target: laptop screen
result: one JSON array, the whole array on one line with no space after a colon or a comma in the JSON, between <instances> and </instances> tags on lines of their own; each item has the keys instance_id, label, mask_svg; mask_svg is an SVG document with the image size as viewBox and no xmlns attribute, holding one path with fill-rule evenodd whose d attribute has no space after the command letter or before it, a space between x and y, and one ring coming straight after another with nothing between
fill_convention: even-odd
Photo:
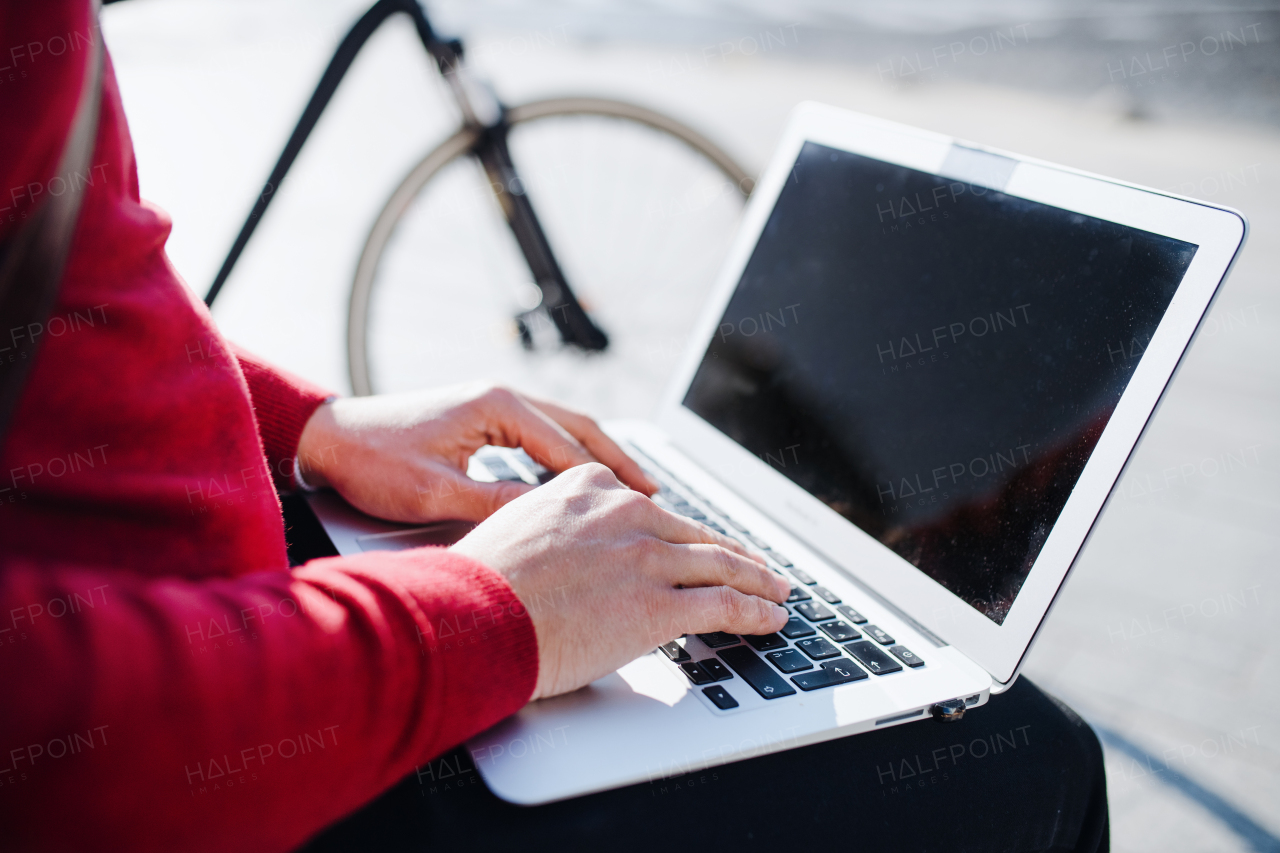
<instances>
[{"instance_id":1,"label":"laptop screen","mask_svg":"<svg viewBox=\"0 0 1280 853\"><path fill-rule=\"evenodd\" d=\"M689 409L998 624L1002 624L1196 251L1191 244L808 142L804 144L683 401Z\"/></svg>"}]
</instances>

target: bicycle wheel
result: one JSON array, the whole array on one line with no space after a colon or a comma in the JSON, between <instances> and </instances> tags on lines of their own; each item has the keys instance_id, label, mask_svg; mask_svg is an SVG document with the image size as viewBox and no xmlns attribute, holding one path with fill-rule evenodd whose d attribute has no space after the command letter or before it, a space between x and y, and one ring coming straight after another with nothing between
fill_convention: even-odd
<instances>
[{"instance_id":1,"label":"bicycle wheel","mask_svg":"<svg viewBox=\"0 0 1280 853\"><path fill-rule=\"evenodd\" d=\"M601 417L646 416L655 405L722 260L753 182L746 172L703 136L653 111L617 101L577 98L542 101L510 109L509 149L524 186L494 188L471 152L476 131L463 129L427 155L400 184L376 220L358 264L348 314L348 359L353 390L358 394L406 390L472 380L490 379L584 408ZM502 193L526 191L574 293L611 340L604 353L588 353L562 346L550 318L537 308L539 293L499 208ZM524 339L516 319L523 316Z\"/></svg>"}]
</instances>

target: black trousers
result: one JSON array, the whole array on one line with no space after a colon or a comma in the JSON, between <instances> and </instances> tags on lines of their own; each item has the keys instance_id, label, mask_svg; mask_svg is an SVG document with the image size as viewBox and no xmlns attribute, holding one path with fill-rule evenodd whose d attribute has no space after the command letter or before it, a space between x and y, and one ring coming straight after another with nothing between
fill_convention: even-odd
<instances>
[{"instance_id":1,"label":"black trousers","mask_svg":"<svg viewBox=\"0 0 1280 853\"><path fill-rule=\"evenodd\" d=\"M428 762L374 802L318 835L303 849L311 853L359 851L434 851L591 850L612 853L664 850L676 845L687 850L853 850L880 853L899 851L1108 851L1109 843L1106 785L1101 747L1090 727L1066 706L1023 678L1011 689L953 723L921 721L542 806L521 808L499 800L486 789L464 748Z\"/></svg>"}]
</instances>

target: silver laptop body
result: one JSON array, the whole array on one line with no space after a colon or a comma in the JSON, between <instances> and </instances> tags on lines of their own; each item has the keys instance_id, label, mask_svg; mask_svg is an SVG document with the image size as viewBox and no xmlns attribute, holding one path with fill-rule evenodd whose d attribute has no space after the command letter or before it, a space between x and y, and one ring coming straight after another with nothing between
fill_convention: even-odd
<instances>
[{"instance_id":1,"label":"silver laptop body","mask_svg":"<svg viewBox=\"0 0 1280 853\"><path fill-rule=\"evenodd\" d=\"M533 703L467 744L476 766L493 793L513 803L537 804L689 772L754 756L981 706L1013 683L1026 653L1245 237L1247 223L1235 212L817 104L802 104L796 111L744 214L741 230L656 422L611 422L607 430L665 485L658 502L739 538L794 582L789 631L766 639L712 635L682 636L573 694ZM331 493L318 493L311 503L341 554L445 542L462 532L454 526L404 527L361 516ZM489 448L472 460L472 477L537 479L540 472L522 453Z\"/></svg>"}]
</instances>

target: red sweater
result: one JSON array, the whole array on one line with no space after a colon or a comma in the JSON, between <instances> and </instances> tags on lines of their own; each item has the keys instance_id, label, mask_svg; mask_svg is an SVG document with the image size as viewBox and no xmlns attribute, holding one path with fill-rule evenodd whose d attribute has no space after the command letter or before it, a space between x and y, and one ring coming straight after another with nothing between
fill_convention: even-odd
<instances>
[{"instance_id":1,"label":"red sweater","mask_svg":"<svg viewBox=\"0 0 1280 853\"><path fill-rule=\"evenodd\" d=\"M365 802L425 761L517 710L531 695L538 669L532 623L504 579L484 566L437 548L326 559L289 571L276 486L286 482L303 425L327 393L231 349L163 253L171 223L159 209L140 201L132 146L113 72L108 62L96 148L87 175L54 176L84 77L92 19L88 0L0 0L0 236L8 236L62 180L88 186L58 305L43 328L0 330L0 370L30 356L32 336L42 343L0 458L0 848L19 849L286 850Z\"/></svg>"}]
</instances>

